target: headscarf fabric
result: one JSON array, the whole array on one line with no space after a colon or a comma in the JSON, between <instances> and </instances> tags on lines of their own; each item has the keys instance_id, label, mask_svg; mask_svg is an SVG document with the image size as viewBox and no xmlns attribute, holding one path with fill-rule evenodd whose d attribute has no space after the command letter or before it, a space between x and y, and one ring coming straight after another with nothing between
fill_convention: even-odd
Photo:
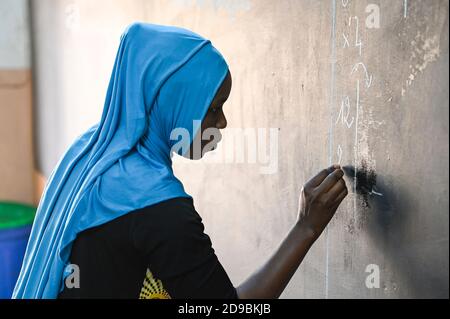
<instances>
[{"instance_id":1,"label":"headscarf fabric","mask_svg":"<svg viewBox=\"0 0 450 319\"><path fill-rule=\"evenodd\" d=\"M176 152L182 156L199 130L197 123L203 119L210 104L228 72L228 66L224 58L214 47L210 41L187 29L144 23L135 23L127 27L122 35L107 91L101 120L77 138L64 154L51 173L38 206L19 277L13 293L13 298L56 298L64 287L64 280L69 273L71 247L78 233L90 228L101 225L130 212L174 197L191 197L185 191L181 182L174 176L172 168L172 149L177 141L173 139L172 130L180 128L189 133L189 139L184 141L183 149Z\"/></svg>"}]
</instances>

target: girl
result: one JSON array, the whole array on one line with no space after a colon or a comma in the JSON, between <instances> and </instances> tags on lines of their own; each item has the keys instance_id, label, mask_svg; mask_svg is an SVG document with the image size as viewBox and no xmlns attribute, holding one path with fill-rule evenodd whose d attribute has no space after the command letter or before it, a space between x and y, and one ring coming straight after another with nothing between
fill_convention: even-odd
<instances>
[{"instance_id":1,"label":"girl","mask_svg":"<svg viewBox=\"0 0 450 319\"><path fill-rule=\"evenodd\" d=\"M128 27L122 36L108 89L101 121L79 137L66 152L50 176L39 205L19 278L13 295L17 298L278 298L307 252L329 221L347 193L342 171L337 165L322 171L305 185L301 193L298 220L280 246L267 262L238 287L234 287L214 252L210 238L205 234L201 218L195 210L193 199L185 192L182 183L173 175L171 158L174 153L193 159L201 158L206 152L214 148L220 138L219 130L225 128L227 123L222 107L230 94L232 81L228 65L209 40L183 28L137 23ZM214 132L206 139L202 138L205 131Z\"/></svg>"}]
</instances>

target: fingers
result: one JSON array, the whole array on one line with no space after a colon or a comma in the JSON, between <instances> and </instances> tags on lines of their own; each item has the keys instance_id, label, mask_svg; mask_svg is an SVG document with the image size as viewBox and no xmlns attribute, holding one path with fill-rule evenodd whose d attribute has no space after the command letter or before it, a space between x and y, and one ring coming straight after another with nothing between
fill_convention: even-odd
<instances>
[{"instance_id":1,"label":"fingers","mask_svg":"<svg viewBox=\"0 0 450 319\"><path fill-rule=\"evenodd\" d=\"M333 200L345 189L346 189L346 185L345 182L343 178L341 178L327 191L327 195Z\"/></svg>"},{"instance_id":2,"label":"fingers","mask_svg":"<svg viewBox=\"0 0 450 319\"><path fill-rule=\"evenodd\" d=\"M344 172L339 168L337 169L336 169L326 177L320 185L316 187L316 192L319 193L325 193L329 191L333 186L341 180L344 174ZM345 187L345 182L344 185Z\"/></svg>"},{"instance_id":3,"label":"fingers","mask_svg":"<svg viewBox=\"0 0 450 319\"><path fill-rule=\"evenodd\" d=\"M326 177L336 169L340 167L340 166L335 164L327 168L320 171L317 175L313 177L305 184L305 188L313 188L319 186Z\"/></svg>"},{"instance_id":4,"label":"fingers","mask_svg":"<svg viewBox=\"0 0 450 319\"><path fill-rule=\"evenodd\" d=\"M348 194L348 189L346 188L341 191L341 192L334 200L333 206L337 208L343 200Z\"/></svg>"},{"instance_id":5,"label":"fingers","mask_svg":"<svg viewBox=\"0 0 450 319\"><path fill-rule=\"evenodd\" d=\"M321 197L323 202L328 204L327 205L327 206L334 207L336 206L337 200L339 198L343 195L342 199L346 196L348 192L347 188L343 179L341 177L332 187L325 193L321 193L320 197ZM340 202L341 201L338 201L338 206Z\"/></svg>"}]
</instances>

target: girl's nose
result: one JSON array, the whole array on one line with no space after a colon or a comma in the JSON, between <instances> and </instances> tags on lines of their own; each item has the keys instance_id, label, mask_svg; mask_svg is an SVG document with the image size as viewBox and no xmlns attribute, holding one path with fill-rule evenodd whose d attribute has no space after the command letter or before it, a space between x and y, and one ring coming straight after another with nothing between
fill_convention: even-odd
<instances>
[{"instance_id":1,"label":"girl's nose","mask_svg":"<svg viewBox=\"0 0 450 319\"><path fill-rule=\"evenodd\" d=\"M227 121L224 113L222 109L219 115L219 117L216 123L216 128L221 129L222 129L226 128L227 124Z\"/></svg>"}]
</instances>

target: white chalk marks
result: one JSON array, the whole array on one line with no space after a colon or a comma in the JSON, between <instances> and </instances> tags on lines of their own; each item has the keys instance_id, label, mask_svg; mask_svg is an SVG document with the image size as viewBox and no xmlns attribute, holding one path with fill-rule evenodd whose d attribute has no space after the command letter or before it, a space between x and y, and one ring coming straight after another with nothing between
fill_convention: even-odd
<instances>
[{"instance_id":1,"label":"white chalk marks","mask_svg":"<svg viewBox=\"0 0 450 319\"><path fill-rule=\"evenodd\" d=\"M337 163L340 165L342 162L342 148L340 144L339 143L337 150L337 155L338 159Z\"/></svg>"},{"instance_id":2,"label":"white chalk marks","mask_svg":"<svg viewBox=\"0 0 450 319\"><path fill-rule=\"evenodd\" d=\"M371 86L373 78L373 76L369 74L365 65L363 62L357 62L352 69L351 73L349 74L352 74L356 72L360 66L363 68L365 76L365 81L367 89L368 88Z\"/></svg>"},{"instance_id":3,"label":"white chalk marks","mask_svg":"<svg viewBox=\"0 0 450 319\"><path fill-rule=\"evenodd\" d=\"M341 106L335 124L339 124L338 123L340 119L342 124L347 126L347 128L351 128L352 125L354 121L354 117L352 115L351 120L352 121L349 121L350 115L350 100L349 96L344 96L341 101Z\"/></svg>"},{"instance_id":4,"label":"white chalk marks","mask_svg":"<svg viewBox=\"0 0 450 319\"><path fill-rule=\"evenodd\" d=\"M409 73L408 78L404 81L404 85L402 86L401 95L404 96L413 83L420 74L422 74L429 64L436 61L440 56L440 35L427 36L425 33L418 30L414 38L410 43L411 49L411 55L409 59L410 63L409 68Z\"/></svg>"},{"instance_id":5,"label":"white chalk marks","mask_svg":"<svg viewBox=\"0 0 450 319\"><path fill-rule=\"evenodd\" d=\"M348 48L350 47L350 43L348 38L346 34L344 33L342 34L344 42L343 44L343 48Z\"/></svg>"},{"instance_id":6,"label":"white chalk marks","mask_svg":"<svg viewBox=\"0 0 450 319\"><path fill-rule=\"evenodd\" d=\"M335 92L336 62L337 62L336 57L336 0L331 0L331 9L332 13L331 15L332 19L331 24L331 73L330 100L329 104L331 117L330 115L329 138L329 165L331 165L333 154L332 150L333 148L333 117L332 117L334 101ZM329 283L329 228L328 224L325 230L326 246L325 276L325 298L328 299ZM342 0L343 4L347 5L349 0Z\"/></svg>"},{"instance_id":7,"label":"white chalk marks","mask_svg":"<svg viewBox=\"0 0 450 319\"><path fill-rule=\"evenodd\" d=\"M352 19L353 20L355 20L355 41L354 46L358 48L359 48L359 53L360 57L362 54L362 50L363 44L360 38L359 24L359 20L358 16L354 16L349 18L349 26L351 26Z\"/></svg>"},{"instance_id":8,"label":"white chalk marks","mask_svg":"<svg viewBox=\"0 0 450 319\"><path fill-rule=\"evenodd\" d=\"M362 112L361 95L371 88L373 84L374 78L364 60L364 40L360 22L364 17L353 14L350 5L350 1L341 1L343 10L342 15L343 22L342 31L342 60L347 62L342 65L342 69L340 82L345 83L354 83L354 87L343 84L339 110L333 123L335 130L338 130L339 136L350 137L337 144L337 148L333 152L339 163L344 162L353 162L355 169L355 173L353 187L355 187L359 160L363 157L367 162L369 154L367 142L368 130L367 124L360 127L360 116L365 113ZM380 18L381 14L379 5L370 3L365 7L365 27L370 30L375 30L380 28ZM354 63L350 63L350 68L347 74L345 70L349 64L346 60L354 55L348 49L356 49L357 51ZM356 196L354 196L353 210L355 215L357 209Z\"/></svg>"},{"instance_id":9,"label":"white chalk marks","mask_svg":"<svg viewBox=\"0 0 450 319\"><path fill-rule=\"evenodd\" d=\"M376 32L382 27L382 13L379 5L371 3L365 3L361 8L360 1L340 0L337 9L333 0L333 34L338 31L338 37L333 37L333 61L337 61L332 66L332 97L333 101L331 112L330 144L331 154L330 164L335 163L345 166L349 165L353 167L350 178L354 181L349 185L353 190L347 200L342 203L342 210L349 219L354 221L360 218L359 211L363 209L359 202L359 198L356 192L356 180L360 170L360 163L365 162L373 167L374 163L368 142L371 110L365 110L365 103L376 83L376 78L372 73L372 68L367 62L366 54L370 32ZM328 237L333 233L327 230L326 276L325 274L326 288L325 296L328 298L330 278L329 268L330 264L328 251L332 249L327 245L334 242ZM370 279L370 283L373 284L373 275Z\"/></svg>"}]
</instances>

